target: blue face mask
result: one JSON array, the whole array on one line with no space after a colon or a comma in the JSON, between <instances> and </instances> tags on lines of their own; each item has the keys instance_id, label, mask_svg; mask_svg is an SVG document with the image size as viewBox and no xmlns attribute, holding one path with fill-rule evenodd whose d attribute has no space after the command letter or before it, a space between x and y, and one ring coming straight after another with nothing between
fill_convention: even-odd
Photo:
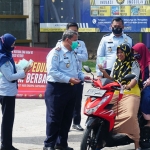
<instances>
[{"instance_id":1,"label":"blue face mask","mask_svg":"<svg viewBox=\"0 0 150 150\"><path fill-rule=\"evenodd\" d=\"M72 41L71 47L73 51L75 49L78 47L78 42L76 41Z\"/></svg>"},{"instance_id":2,"label":"blue face mask","mask_svg":"<svg viewBox=\"0 0 150 150\"><path fill-rule=\"evenodd\" d=\"M142 57L141 56L140 54L134 54L134 58L138 60Z\"/></svg>"}]
</instances>

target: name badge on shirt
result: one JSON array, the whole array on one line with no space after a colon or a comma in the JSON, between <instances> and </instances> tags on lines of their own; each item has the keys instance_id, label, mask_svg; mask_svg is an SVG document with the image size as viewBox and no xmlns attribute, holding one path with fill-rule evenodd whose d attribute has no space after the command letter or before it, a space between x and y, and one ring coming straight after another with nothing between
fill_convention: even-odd
<instances>
[{"instance_id":1,"label":"name badge on shirt","mask_svg":"<svg viewBox=\"0 0 150 150\"><path fill-rule=\"evenodd\" d=\"M70 60L68 60L67 64L66 62L66 67L69 68L70 66Z\"/></svg>"},{"instance_id":2,"label":"name badge on shirt","mask_svg":"<svg viewBox=\"0 0 150 150\"><path fill-rule=\"evenodd\" d=\"M112 48L110 47L108 47L108 51L111 52L112 50Z\"/></svg>"},{"instance_id":3,"label":"name badge on shirt","mask_svg":"<svg viewBox=\"0 0 150 150\"><path fill-rule=\"evenodd\" d=\"M70 63L67 63L66 66L68 69L70 67Z\"/></svg>"},{"instance_id":4,"label":"name badge on shirt","mask_svg":"<svg viewBox=\"0 0 150 150\"><path fill-rule=\"evenodd\" d=\"M78 47L80 47L81 46L79 42L78 43Z\"/></svg>"}]
</instances>

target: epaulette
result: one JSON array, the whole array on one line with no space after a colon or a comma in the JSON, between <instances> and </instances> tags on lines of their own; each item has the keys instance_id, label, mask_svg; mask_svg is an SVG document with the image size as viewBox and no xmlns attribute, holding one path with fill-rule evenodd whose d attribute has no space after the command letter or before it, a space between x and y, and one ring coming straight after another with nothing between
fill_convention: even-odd
<instances>
[{"instance_id":1,"label":"epaulette","mask_svg":"<svg viewBox=\"0 0 150 150\"><path fill-rule=\"evenodd\" d=\"M107 33L109 34L105 34L103 37L109 36L111 33Z\"/></svg>"},{"instance_id":2,"label":"epaulette","mask_svg":"<svg viewBox=\"0 0 150 150\"><path fill-rule=\"evenodd\" d=\"M61 39L59 40L57 41L60 42L63 40Z\"/></svg>"},{"instance_id":3,"label":"epaulette","mask_svg":"<svg viewBox=\"0 0 150 150\"><path fill-rule=\"evenodd\" d=\"M128 36L132 39L132 38L129 34L125 34Z\"/></svg>"},{"instance_id":4,"label":"epaulette","mask_svg":"<svg viewBox=\"0 0 150 150\"><path fill-rule=\"evenodd\" d=\"M61 49L62 48L58 46L58 47L53 48L57 51L60 51Z\"/></svg>"}]
</instances>

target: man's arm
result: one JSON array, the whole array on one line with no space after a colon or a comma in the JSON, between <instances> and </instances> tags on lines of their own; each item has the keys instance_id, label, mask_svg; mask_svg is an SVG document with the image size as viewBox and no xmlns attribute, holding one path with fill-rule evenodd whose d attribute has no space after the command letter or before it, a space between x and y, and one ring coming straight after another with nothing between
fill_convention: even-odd
<instances>
[{"instance_id":1,"label":"man's arm","mask_svg":"<svg viewBox=\"0 0 150 150\"><path fill-rule=\"evenodd\" d=\"M105 52L106 46L105 45L105 41L104 36L101 40L101 41L98 47L97 54L97 60L98 58L99 57L104 57L105 56ZM100 78L103 76L102 72L99 70L98 65L98 61L96 61L96 69L97 77Z\"/></svg>"},{"instance_id":2,"label":"man's arm","mask_svg":"<svg viewBox=\"0 0 150 150\"><path fill-rule=\"evenodd\" d=\"M88 54L87 49L84 42L82 41L78 41L80 46L75 52L77 55L78 60L82 62L84 62L88 60ZM79 53L78 51L79 48Z\"/></svg>"}]
</instances>

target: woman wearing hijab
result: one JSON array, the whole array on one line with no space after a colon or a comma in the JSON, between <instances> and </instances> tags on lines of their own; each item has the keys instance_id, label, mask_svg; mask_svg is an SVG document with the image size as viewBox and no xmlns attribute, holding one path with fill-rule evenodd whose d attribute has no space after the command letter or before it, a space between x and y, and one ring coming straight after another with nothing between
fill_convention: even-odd
<instances>
[{"instance_id":1,"label":"woman wearing hijab","mask_svg":"<svg viewBox=\"0 0 150 150\"><path fill-rule=\"evenodd\" d=\"M135 58L138 62L140 66L142 75L142 79L144 86L144 87L141 93L141 105L140 107L144 117L144 118L149 121L147 121L147 125L145 125L150 127L150 52L146 46L146 45L142 43L139 43L135 44L132 48L132 49L134 52L134 56Z\"/></svg>"},{"instance_id":2,"label":"woman wearing hijab","mask_svg":"<svg viewBox=\"0 0 150 150\"><path fill-rule=\"evenodd\" d=\"M140 73L140 68L138 64L133 57L131 51L130 47L126 44L122 44L117 47L117 58L112 69L110 76L107 73L102 67L103 66L99 65L99 68L102 72L105 78L107 78L120 81L123 86L124 84L124 93L123 97L119 102L118 107L116 104L118 97L117 90L115 93L113 97L112 103L114 104L113 108L115 112L118 110L118 114L116 117L114 129L115 134L116 133L120 133L125 134L134 141L135 145L135 150L140 150L139 142L140 136L140 130L139 128L137 115L138 113L140 102L140 89L138 84ZM135 78L130 81L131 82L121 81L121 79L128 74L134 74Z\"/></svg>"},{"instance_id":3,"label":"woman wearing hijab","mask_svg":"<svg viewBox=\"0 0 150 150\"><path fill-rule=\"evenodd\" d=\"M26 72L31 68L27 68L24 70L20 70L18 73L16 70L15 64L13 59L12 56L12 52L14 49L14 47L16 39L14 36L8 33L7 33L0 37L0 74L1 72L0 81L0 102L2 106L2 114L1 133L1 150L17 150L16 148L12 146L12 133L14 120L15 112L15 97L17 93L18 89L17 88L17 80L21 78L25 78L26 74Z\"/></svg>"}]
</instances>

